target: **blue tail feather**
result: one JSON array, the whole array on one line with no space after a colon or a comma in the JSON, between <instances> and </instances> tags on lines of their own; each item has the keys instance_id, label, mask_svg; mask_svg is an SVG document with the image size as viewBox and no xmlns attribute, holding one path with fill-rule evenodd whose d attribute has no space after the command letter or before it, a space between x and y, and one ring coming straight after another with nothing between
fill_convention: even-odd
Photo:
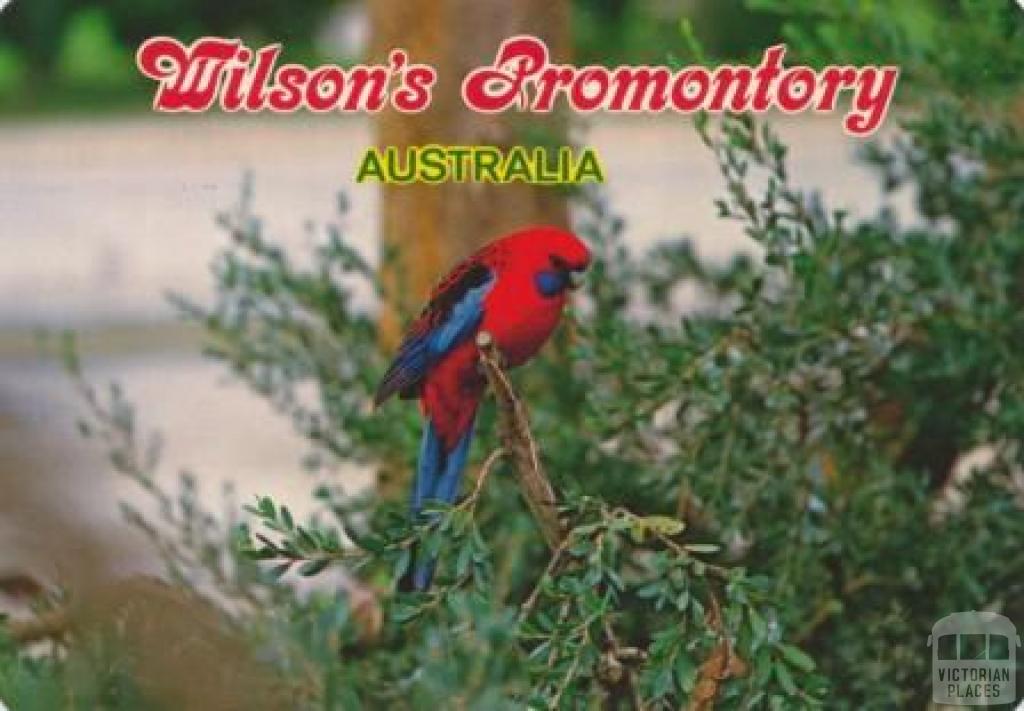
<instances>
[{"instance_id":1,"label":"blue tail feather","mask_svg":"<svg viewBox=\"0 0 1024 711\"><path fill-rule=\"evenodd\" d=\"M444 468L445 453L443 444L436 433L433 423L427 418L424 428L420 447L416 477L413 487L410 507L414 516L419 514L427 500L434 498L434 490Z\"/></svg>"},{"instance_id":2,"label":"blue tail feather","mask_svg":"<svg viewBox=\"0 0 1024 711\"><path fill-rule=\"evenodd\" d=\"M424 505L431 500L453 504L458 495L462 476L473 435L472 425L451 450L447 451L437 434L432 422L427 418L421 443L417 474L411 497L410 507L414 517L421 517ZM410 581L412 589L421 590L429 588L436 561L432 559L417 560L420 556L414 555L410 580L399 586L407 589Z\"/></svg>"},{"instance_id":3,"label":"blue tail feather","mask_svg":"<svg viewBox=\"0 0 1024 711\"><path fill-rule=\"evenodd\" d=\"M457 497L459 492L462 476L473 435L473 428L472 424L458 441L452 451L447 454L443 472L436 483L433 499L449 503L453 503Z\"/></svg>"}]
</instances>

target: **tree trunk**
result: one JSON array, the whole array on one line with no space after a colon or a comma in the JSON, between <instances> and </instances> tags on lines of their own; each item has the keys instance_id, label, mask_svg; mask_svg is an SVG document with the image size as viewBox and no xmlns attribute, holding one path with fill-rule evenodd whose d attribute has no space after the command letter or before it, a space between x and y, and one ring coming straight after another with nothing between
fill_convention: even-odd
<instances>
[{"instance_id":1,"label":"tree trunk","mask_svg":"<svg viewBox=\"0 0 1024 711\"><path fill-rule=\"evenodd\" d=\"M472 67L491 63L502 40L515 34L536 34L548 43L553 61L569 61L569 3L564 0L371 0L372 61L383 61L395 46L409 50L410 61L430 63L439 71L431 105L422 113L405 115L389 110L378 115L376 145L403 148L431 143L446 145L488 144L503 147L527 143L538 133L556 144L564 137L565 120L557 115L530 117L513 113L488 115L468 111L461 99L461 80ZM533 224L569 225L564 191L552 186L502 185L453 182L439 185L383 185L381 211L381 242L385 257L383 276L389 298L381 317L381 343L389 351L397 345L404 319L416 311L433 285L453 264L479 246L512 229Z\"/></svg>"}]
</instances>

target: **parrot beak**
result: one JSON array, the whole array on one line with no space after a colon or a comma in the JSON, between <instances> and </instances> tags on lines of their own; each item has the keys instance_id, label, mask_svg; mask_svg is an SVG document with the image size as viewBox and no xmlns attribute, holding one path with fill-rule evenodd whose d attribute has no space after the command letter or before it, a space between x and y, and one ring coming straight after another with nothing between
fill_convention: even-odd
<instances>
[{"instance_id":1,"label":"parrot beak","mask_svg":"<svg viewBox=\"0 0 1024 711\"><path fill-rule=\"evenodd\" d=\"M579 289L583 284L585 280L585 271L581 269L576 271L575 269L568 272L569 284L569 288L573 290Z\"/></svg>"}]
</instances>

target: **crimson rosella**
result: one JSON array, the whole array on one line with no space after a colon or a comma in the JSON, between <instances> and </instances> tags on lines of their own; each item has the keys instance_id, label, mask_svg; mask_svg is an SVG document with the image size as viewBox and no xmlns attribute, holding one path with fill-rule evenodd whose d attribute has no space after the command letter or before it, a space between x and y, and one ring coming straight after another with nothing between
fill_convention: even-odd
<instances>
[{"instance_id":1,"label":"crimson rosella","mask_svg":"<svg viewBox=\"0 0 1024 711\"><path fill-rule=\"evenodd\" d=\"M460 263L435 287L425 308L407 331L395 359L379 386L374 399L377 407L396 392L404 399L419 398L425 419L417 472L411 498L412 517L421 518L424 505L429 499L452 504L456 498L472 436L475 417L486 383L479 369L476 334L482 331L490 333L507 366L519 366L535 355L556 327L567 299L567 290L578 286L591 258L587 246L572 233L551 227L531 227L500 237ZM429 587L435 563L431 560L414 560L399 588L421 590Z\"/></svg>"}]
</instances>

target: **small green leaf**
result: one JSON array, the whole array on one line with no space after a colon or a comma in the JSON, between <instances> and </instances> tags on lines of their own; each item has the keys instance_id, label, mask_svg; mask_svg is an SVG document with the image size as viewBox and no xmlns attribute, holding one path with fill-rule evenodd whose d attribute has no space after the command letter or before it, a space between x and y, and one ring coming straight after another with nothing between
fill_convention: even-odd
<instances>
[{"instance_id":1,"label":"small green leaf","mask_svg":"<svg viewBox=\"0 0 1024 711\"><path fill-rule=\"evenodd\" d=\"M747 610L748 612L751 630L754 640L755 645L763 641L767 636L767 624L763 617L752 607Z\"/></svg>"},{"instance_id":2,"label":"small green leaf","mask_svg":"<svg viewBox=\"0 0 1024 711\"><path fill-rule=\"evenodd\" d=\"M667 666L662 668L657 672L652 684L651 693L654 698L660 698L665 696L671 691L673 683L673 669Z\"/></svg>"},{"instance_id":3,"label":"small green leaf","mask_svg":"<svg viewBox=\"0 0 1024 711\"><path fill-rule=\"evenodd\" d=\"M677 597L675 601L676 609L684 613L689 604L690 600L690 594L688 590L683 590Z\"/></svg>"},{"instance_id":4,"label":"small green leaf","mask_svg":"<svg viewBox=\"0 0 1024 711\"><path fill-rule=\"evenodd\" d=\"M666 516L649 516L641 519L648 528L653 531L662 535L669 536L679 535L685 528L684 522L674 518Z\"/></svg>"},{"instance_id":5,"label":"small green leaf","mask_svg":"<svg viewBox=\"0 0 1024 711\"><path fill-rule=\"evenodd\" d=\"M676 657L674 668L677 683L684 692L688 694L693 690L695 684L696 674L696 669L692 660L686 653L680 653Z\"/></svg>"},{"instance_id":6,"label":"small green leaf","mask_svg":"<svg viewBox=\"0 0 1024 711\"><path fill-rule=\"evenodd\" d=\"M299 545L309 550L316 550L322 547L317 542L311 532L305 528L301 526L297 528L297 532Z\"/></svg>"},{"instance_id":7,"label":"small green leaf","mask_svg":"<svg viewBox=\"0 0 1024 711\"><path fill-rule=\"evenodd\" d=\"M259 514L264 517L270 519L276 519L276 509L273 500L268 497L259 497L258 504Z\"/></svg>"},{"instance_id":8,"label":"small green leaf","mask_svg":"<svg viewBox=\"0 0 1024 711\"><path fill-rule=\"evenodd\" d=\"M637 592L637 596L643 599L649 599L662 595L665 585L662 581L655 581L640 588Z\"/></svg>"},{"instance_id":9,"label":"small green leaf","mask_svg":"<svg viewBox=\"0 0 1024 711\"><path fill-rule=\"evenodd\" d=\"M305 577L311 577L316 575L323 571L331 562L329 558L321 558L307 561L300 566L298 570L299 574Z\"/></svg>"},{"instance_id":10,"label":"small green leaf","mask_svg":"<svg viewBox=\"0 0 1024 711\"><path fill-rule=\"evenodd\" d=\"M814 670L816 665L813 659L804 652L795 646L784 644L779 644L778 648L783 658L791 665L805 672L810 672Z\"/></svg>"},{"instance_id":11,"label":"small green leaf","mask_svg":"<svg viewBox=\"0 0 1024 711\"><path fill-rule=\"evenodd\" d=\"M392 573L395 580L402 578L406 573L409 568L412 555L409 548L403 548L401 552L395 561Z\"/></svg>"},{"instance_id":12,"label":"small green leaf","mask_svg":"<svg viewBox=\"0 0 1024 711\"><path fill-rule=\"evenodd\" d=\"M782 687L788 695L793 696L797 694L797 688L787 668L784 664L776 663L773 667L776 677Z\"/></svg>"},{"instance_id":13,"label":"small green leaf","mask_svg":"<svg viewBox=\"0 0 1024 711\"><path fill-rule=\"evenodd\" d=\"M391 617L397 622L402 623L407 622L419 616L422 612L422 608L414 605L404 605L400 604L394 606Z\"/></svg>"},{"instance_id":14,"label":"small green leaf","mask_svg":"<svg viewBox=\"0 0 1024 711\"><path fill-rule=\"evenodd\" d=\"M456 577L460 579L464 578L468 572L473 552L471 546L466 545L460 549L457 557L456 568Z\"/></svg>"}]
</instances>

